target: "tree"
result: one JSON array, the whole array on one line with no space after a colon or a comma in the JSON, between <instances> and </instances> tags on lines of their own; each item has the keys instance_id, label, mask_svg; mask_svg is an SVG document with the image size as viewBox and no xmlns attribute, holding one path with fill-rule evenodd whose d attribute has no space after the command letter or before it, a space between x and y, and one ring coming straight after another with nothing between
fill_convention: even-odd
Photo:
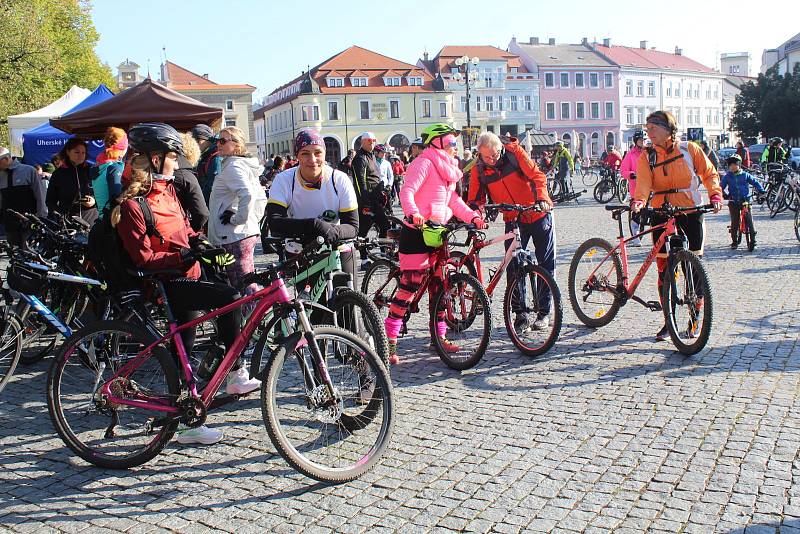
<instances>
[{"instance_id":1,"label":"tree","mask_svg":"<svg viewBox=\"0 0 800 534\"><path fill-rule=\"evenodd\" d=\"M741 92L736 98L736 104L730 125L743 137L757 137L762 134L766 137L780 136L788 139L800 137L800 65L795 65L794 72L780 76L775 68L768 70L766 74L759 74L756 83L749 82L740 87Z\"/></svg>"},{"instance_id":2,"label":"tree","mask_svg":"<svg viewBox=\"0 0 800 534\"><path fill-rule=\"evenodd\" d=\"M30 111L46 105L63 94L74 84L92 89L101 83L115 87L111 69L101 62L94 51L99 35L93 25L90 15L90 3L86 0L0 0L0 12L4 14L3 28L0 32L0 117ZM0 124L0 144L6 144L8 137L7 123Z\"/></svg>"}]
</instances>

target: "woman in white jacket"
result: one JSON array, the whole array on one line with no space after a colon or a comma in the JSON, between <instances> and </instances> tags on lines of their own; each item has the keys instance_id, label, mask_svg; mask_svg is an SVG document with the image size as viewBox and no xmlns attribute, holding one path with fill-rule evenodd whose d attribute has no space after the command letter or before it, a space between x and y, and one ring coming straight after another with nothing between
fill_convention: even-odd
<instances>
[{"instance_id":1,"label":"woman in white jacket","mask_svg":"<svg viewBox=\"0 0 800 534\"><path fill-rule=\"evenodd\" d=\"M236 258L236 262L227 268L227 274L232 285L237 288L244 275L254 271L254 249L259 240L260 229L259 224L267 203L265 192L259 181L263 168L255 157L246 152L244 134L238 127L225 127L220 131L218 139L218 150L223 159L221 172L216 177L210 194L208 236L212 244L222 247ZM245 294L251 294L257 290L254 283L246 289Z\"/></svg>"}]
</instances>

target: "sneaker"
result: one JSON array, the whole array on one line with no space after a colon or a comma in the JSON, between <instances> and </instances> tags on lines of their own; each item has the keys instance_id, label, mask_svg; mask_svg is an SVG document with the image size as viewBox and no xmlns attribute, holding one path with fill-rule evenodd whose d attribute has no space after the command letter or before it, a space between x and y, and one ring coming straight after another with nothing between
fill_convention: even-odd
<instances>
[{"instance_id":1,"label":"sneaker","mask_svg":"<svg viewBox=\"0 0 800 534\"><path fill-rule=\"evenodd\" d=\"M250 379L247 369L244 366L229 373L226 389L226 393L233 395L243 395L254 391L260 387L261 383L257 378Z\"/></svg>"},{"instance_id":2,"label":"sneaker","mask_svg":"<svg viewBox=\"0 0 800 534\"><path fill-rule=\"evenodd\" d=\"M524 313L517 313L513 323L514 331L518 333L522 333L530 327L527 315Z\"/></svg>"},{"instance_id":3,"label":"sneaker","mask_svg":"<svg viewBox=\"0 0 800 534\"><path fill-rule=\"evenodd\" d=\"M399 358L397 354L397 340L388 340L389 356L389 363L392 365L396 365L400 362Z\"/></svg>"},{"instance_id":4,"label":"sneaker","mask_svg":"<svg viewBox=\"0 0 800 534\"><path fill-rule=\"evenodd\" d=\"M205 425L195 428L189 428L182 424L179 426L175 436L177 442L183 444L197 444L210 445L219 442L223 437L223 432L209 428Z\"/></svg>"},{"instance_id":5,"label":"sneaker","mask_svg":"<svg viewBox=\"0 0 800 534\"><path fill-rule=\"evenodd\" d=\"M657 342L664 341L669 338L669 330L668 328L665 324L660 331L656 334L656 338L655 338Z\"/></svg>"},{"instance_id":6,"label":"sneaker","mask_svg":"<svg viewBox=\"0 0 800 534\"><path fill-rule=\"evenodd\" d=\"M542 315L537 317L532 326L533 330L546 330L550 324L548 315Z\"/></svg>"},{"instance_id":7,"label":"sneaker","mask_svg":"<svg viewBox=\"0 0 800 534\"><path fill-rule=\"evenodd\" d=\"M738 243L735 241L730 244L730 248L735 250L736 249L738 248Z\"/></svg>"},{"instance_id":8,"label":"sneaker","mask_svg":"<svg viewBox=\"0 0 800 534\"><path fill-rule=\"evenodd\" d=\"M445 352L450 353L458 353L461 349L459 346L443 337L440 337L440 342Z\"/></svg>"}]
</instances>

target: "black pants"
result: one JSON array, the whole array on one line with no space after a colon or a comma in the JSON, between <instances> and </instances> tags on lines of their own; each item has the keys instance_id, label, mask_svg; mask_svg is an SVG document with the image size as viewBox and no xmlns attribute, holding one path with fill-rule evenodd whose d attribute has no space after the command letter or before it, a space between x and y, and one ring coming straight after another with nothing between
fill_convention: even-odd
<instances>
[{"instance_id":1,"label":"black pants","mask_svg":"<svg viewBox=\"0 0 800 534\"><path fill-rule=\"evenodd\" d=\"M737 243L739 238L741 204L729 202L728 205L730 216L730 230L732 241L732 243ZM754 227L752 220L752 212L748 211L746 218L746 224L750 227Z\"/></svg>"},{"instance_id":2,"label":"black pants","mask_svg":"<svg viewBox=\"0 0 800 534\"><path fill-rule=\"evenodd\" d=\"M373 224L377 225L379 233L379 237L385 238L390 225L388 218L384 210L382 190L372 190L369 195L365 200L366 205L359 208L368 207L372 210L372 215L365 215L359 211L359 237L366 237L370 230ZM366 250L362 248L360 252L360 258L363 260L367 258Z\"/></svg>"}]
</instances>

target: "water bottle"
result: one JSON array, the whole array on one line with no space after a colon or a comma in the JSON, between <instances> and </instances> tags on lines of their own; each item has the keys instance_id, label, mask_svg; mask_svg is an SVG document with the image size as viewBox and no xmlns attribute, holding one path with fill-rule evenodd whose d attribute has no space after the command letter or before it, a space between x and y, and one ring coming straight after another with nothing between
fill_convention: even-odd
<instances>
[{"instance_id":1,"label":"water bottle","mask_svg":"<svg viewBox=\"0 0 800 534\"><path fill-rule=\"evenodd\" d=\"M205 380L209 380L214 374L223 360L225 353L225 347L214 343L207 351L203 357L197 371L199 377Z\"/></svg>"}]
</instances>

